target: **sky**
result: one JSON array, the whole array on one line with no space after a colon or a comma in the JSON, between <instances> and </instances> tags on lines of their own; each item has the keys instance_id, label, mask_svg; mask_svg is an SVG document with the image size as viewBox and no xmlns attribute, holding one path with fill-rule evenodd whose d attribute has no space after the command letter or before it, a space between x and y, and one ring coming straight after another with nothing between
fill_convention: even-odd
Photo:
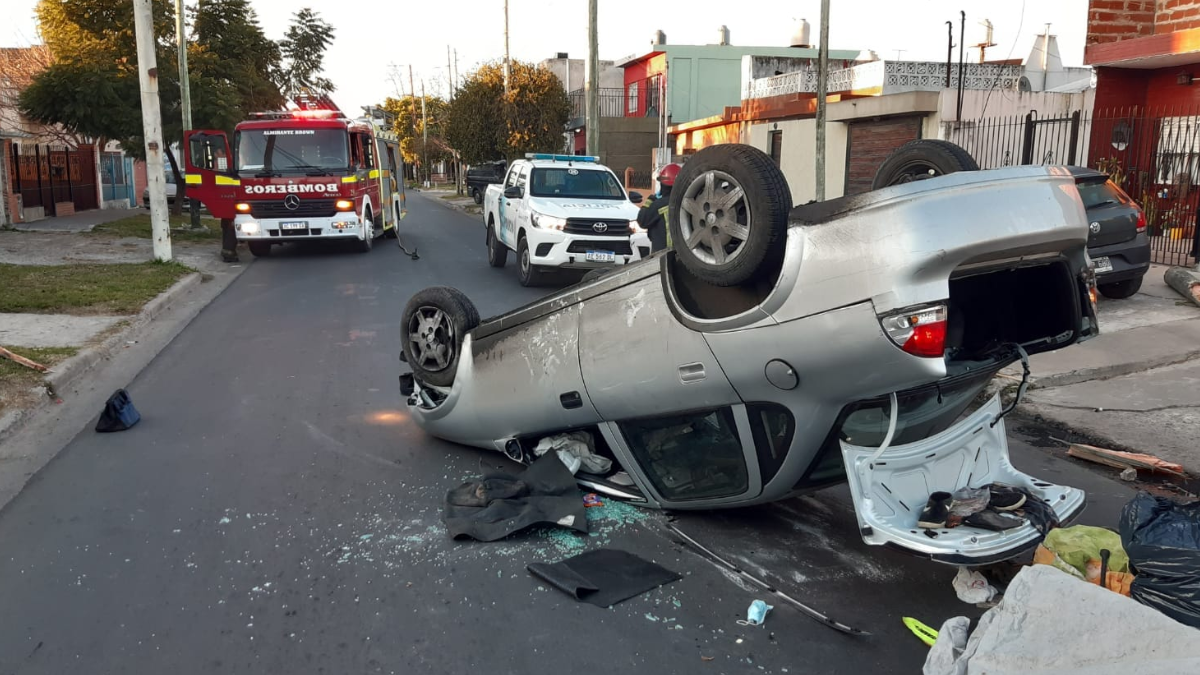
<instances>
[{"instance_id":1,"label":"sky","mask_svg":"<svg viewBox=\"0 0 1200 675\"><path fill-rule=\"evenodd\" d=\"M314 9L335 27L335 39L326 56L325 71L337 87L332 99L346 112L357 113L361 106L382 102L384 97L408 91L408 68L411 64L418 94L423 80L428 94L448 92L447 46L457 51L458 76L464 79L478 64L504 56L504 0L440 0L436 3L401 0L251 0L268 38L281 39L293 12L306 5ZM1088 0L831 0L830 48L872 50L885 59L944 61L947 43L946 20L953 20L956 44L961 10L966 12L968 62L976 58L969 46L981 41L983 19L993 22L995 47L988 49L988 59L1023 58L1049 22L1051 34L1056 35L1065 66L1082 65ZM669 44L715 44L720 24L728 26L732 45L787 46L797 19L805 18L811 25L814 45L819 34L820 0L686 0L682 2L636 0L598 0L598 32L600 59L613 60L648 52L655 30L664 30ZM511 58L536 62L566 51L573 58L587 58L587 0L509 0L509 47ZM0 46L25 46L39 41L33 12L38 0L1 0ZM197 0L183 0L191 7Z\"/></svg>"}]
</instances>

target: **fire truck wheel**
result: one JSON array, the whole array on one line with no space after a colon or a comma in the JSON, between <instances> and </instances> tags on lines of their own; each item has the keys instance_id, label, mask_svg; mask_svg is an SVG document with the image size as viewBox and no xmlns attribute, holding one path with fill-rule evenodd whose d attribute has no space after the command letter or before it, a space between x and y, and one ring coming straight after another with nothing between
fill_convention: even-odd
<instances>
[{"instance_id":1,"label":"fire truck wheel","mask_svg":"<svg viewBox=\"0 0 1200 675\"><path fill-rule=\"evenodd\" d=\"M264 241L248 241L248 247L253 256L258 257L265 257L270 255L271 249L271 243Z\"/></svg>"},{"instance_id":2,"label":"fire truck wheel","mask_svg":"<svg viewBox=\"0 0 1200 675\"><path fill-rule=\"evenodd\" d=\"M372 250L375 234L374 227L369 210L365 215L364 219L365 225L365 233L363 239L357 243L358 251L364 254Z\"/></svg>"}]
</instances>

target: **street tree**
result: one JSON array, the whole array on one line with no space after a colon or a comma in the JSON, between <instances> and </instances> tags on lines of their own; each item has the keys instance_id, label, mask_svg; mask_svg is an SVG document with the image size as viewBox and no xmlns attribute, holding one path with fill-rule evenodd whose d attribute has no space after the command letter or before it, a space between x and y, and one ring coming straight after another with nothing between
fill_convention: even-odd
<instances>
[{"instance_id":1,"label":"street tree","mask_svg":"<svg viewBox=\"0 0 1200 675\"><path fill-rule=\"evenodd\" d=\"M504 92L503 66L498 63L485 64L467 77L462 87L456 91L445 125L446 138L450 145L461 153L462 159L471 164L503 158L514 159L528 152L553 152L561 146L563 129L570 112L569 100L558 78L550 71L530 63L511 61L510 66L510 84L508 96Z\"/></svg>"},{"instance_id":2,"label":"street tree","mask_svg":"<svg viewBox=\"0 0 1200 675\"><path fill-rule=\"evenodd\" d=\"M450 105L440 97L426 97L424 114L422 114L422 100L409 96L400 98L387 97L380 107L393 115L393 129L400 139L400 146L405 164L414 167L425 167L427 162L431 164L450 159L454 154L445 136L445 127ZM428 142L425 139L426 124L428 129Z\"/></svg>"},{"instance_id":3,"label":"street tree","mask_svg":"<svg viewBox=\"0 0 1200 675\"><path fill-rule=\"evenodd\" d=\"M315 95L329 94L336 88L333 82L322 75L324 55L334 39L334 28L310 8L306 7L294 13L292 22L279 45L284 61L280 82L286 95L293 96L306 90Z\"/></svg>"},{"instance_id":4,"label":"street tree","mask_svg":"<svg viewBox=\"0 0 1200 675\"><path fill-rule=\"evenodd\" d=\"M191 41L188 54L190 78L208 78L228 85L236 91L231 100L222 99L233 110L214 110L204 117L197 117L197 111L193 110L193 118L210 120L206 127L231 130L234 124L251 112L280 109L286 102L278 83L282 76L281 50L279 45L266 37L248 0L200 0L192 15ZM228 112L233 120L223 125L215 117ZM198 101L192 96L193 107Z\"/></svg>"}]
</instances>

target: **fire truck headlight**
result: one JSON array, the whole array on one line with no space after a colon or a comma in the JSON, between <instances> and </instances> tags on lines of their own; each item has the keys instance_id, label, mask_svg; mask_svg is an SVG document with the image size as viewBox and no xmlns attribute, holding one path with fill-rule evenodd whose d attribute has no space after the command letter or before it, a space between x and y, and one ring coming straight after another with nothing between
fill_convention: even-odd
<instances>
[{"instance_id":1,"label":"fire truck headlight","mask_svg":"<svg viewBox=\"0 0 1200 675\"><path fill-rule=\"evenodd\" d=\"M237 203L235 207L237 212L242 213L249 213L251 210L251 205L248 203Z\"/></svg>"},{"instance_id":2,"label":"fire truck headlight","mask_svg":"<svg viewBox=\"0 0 1200 675\"><path fill-rule=\"evenodd\" d=\"M245 234L258 234L260 231L260 225L256 222L246 222L239 224L238 229Z\"/></svg>"},{"instance_id":3,"label":"fire truck headlight","mask_svg":"<svg viewBox=\"0 0 1200 675\"><path fill-rule=\"evenodd\" d=\"M352 200L338 199L335 205L337 210L342 211L352 211L354 208L354 203Z\"/></svg>"}]
</instances>

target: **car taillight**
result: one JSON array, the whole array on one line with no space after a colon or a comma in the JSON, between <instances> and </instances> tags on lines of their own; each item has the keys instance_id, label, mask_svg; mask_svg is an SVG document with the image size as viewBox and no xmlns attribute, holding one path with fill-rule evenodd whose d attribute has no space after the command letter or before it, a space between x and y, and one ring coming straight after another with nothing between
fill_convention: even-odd
<instances>
[{"instance_id":1,"label":"car taillight","mask_svg":"<svg viewBox=\"0 0 1200 675\"><path fill-rule=\"evenodd\" d=\"M891 339L906 352L920 357L942 357L944 353L947 325L947 308L944 304L907 309L900 313L886 317L882 320L882 324Z\"/></svg>"},{"instance_id":2,"label":"car taillight","mask_svg":"<svg viewBox=\"0 0 1200 675\"><path fill-rule=\"evenodd\" d=\"M1137 233L1143 233L1146 231L1147 225L1145 214L1141 209L1138 209L1138 216L1136 228Z\"/></svg>"}]
</instances>

